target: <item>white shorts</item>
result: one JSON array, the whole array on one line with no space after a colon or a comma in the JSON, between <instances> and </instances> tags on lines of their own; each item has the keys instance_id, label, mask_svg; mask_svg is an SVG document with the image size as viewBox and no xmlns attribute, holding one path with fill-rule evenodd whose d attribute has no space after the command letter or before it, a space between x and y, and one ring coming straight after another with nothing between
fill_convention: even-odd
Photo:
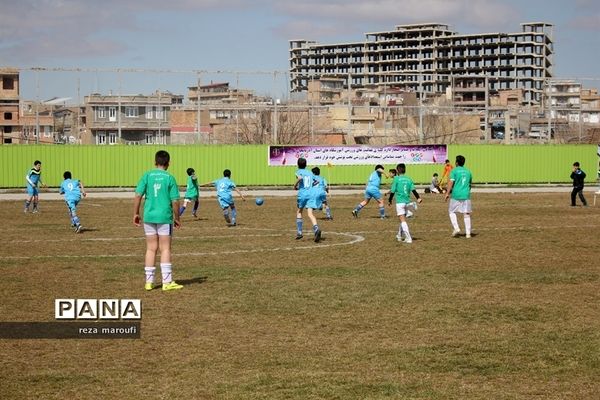
<instances>
[{"instance_id":1,"label":"white shorts","mask_svg":"<svg viewBox=\"0 0 600 400\"><path fill-rule=\"evenodd\" d=\"M148 223L144 223L144 230L146 236L154 236L156 235L161 236L171 236L173 231L172 224L162 224Z\"/></svg>"},{"instance_id":2,"label":"white shorts","mask_svg":"<svg viewBox=\"0 0 600 400\"><path fill-rule=\"evenodd\" d=\"M449 208L449 213L463 213L463 214L472 212L472 206L471 201L470 199L466 200L462 200L450 199Z\"/></svg>"},{"instance_id":3,"label":"white shorts","mask_svg":"<svg viewBox=\"0 0 600 400\"><path fill-rule=\"evenodd\" d=\"M396 210L397 216L406 215L408 210L407 209L408 204L406 203L396 203Z\"/></svg>"}]
</instances>

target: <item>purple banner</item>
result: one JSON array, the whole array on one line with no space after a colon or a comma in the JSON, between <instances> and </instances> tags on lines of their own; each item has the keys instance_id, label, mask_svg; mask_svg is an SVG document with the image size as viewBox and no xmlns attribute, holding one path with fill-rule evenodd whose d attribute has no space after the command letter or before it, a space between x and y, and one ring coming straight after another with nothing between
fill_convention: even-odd
<instances>
[{"instance_id":1,"label":"purple banner","mask_svg":"<svg viewBox=\"0 0 600 400\"><path fill-rule=\"evenodd\" d=\"M298 158L306 158L308 165L357 165L396 164L400 163L411 164L420 164L443 163L447 157L447 145L392 145L379 147L371 146L269 146L269 166L296 166Z\"/></svg>"}]
</instances>

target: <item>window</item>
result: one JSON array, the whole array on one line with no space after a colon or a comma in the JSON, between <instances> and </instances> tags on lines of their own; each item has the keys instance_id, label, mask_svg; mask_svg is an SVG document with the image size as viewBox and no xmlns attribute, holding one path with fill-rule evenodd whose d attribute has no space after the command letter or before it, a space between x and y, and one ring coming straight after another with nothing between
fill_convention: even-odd
<instances>
[{"instance_id":1,"label":"window","mask_svg":"<svg viewBox=\"0 0 600 400\"><path fill-rule=\"evenodd\" d=\"M96 144L99 145L105 145L106 143L106 134L103 132L99 132L96 137Z\"/></svg>"},{"instance_id":2,"label":"window","mask_svg":"<svg viewBox=\"0 0 600 400\"><path fill-rule=\"evenodd\" d=\"M4 77L3 76L2 81L3 90L14 90L14 79L10 77Z\"/></svg>"},{"instance_id":3,"label":"window","mask_svg":"<svg viewBox=\"0 0 600 400\"><path fill-rule=\"evenodd\" d=\"M125 116L129 118L138 117L138 107L125 106Z\"/></svg>"},{"instance_id":4,"label":"window","mask_svg":"<svg viewBox=\"0 0 600 400\"><path fill-rule=\"evenodd\" d=\"M150 106L146 106L145 112L146 118L147 119L152 119L153 117L153 108Z\"/></svg>"},{"instance_id":5,"label":"window","mask_svg":"<svg viewBox=\"0 0 600 400\"><path fill-rule=\"evenodd\" d=\"M4 129L4 133L12 133L12 126L5 126Z\"/></svg>"},{"instance_id":6,"label":"window","mask_svg":"<svg viewBox=\"0 0 600 400\"><path fill-rule=\"evenodd\" d=\"M148 144L153 144L154 142L153 138L153 134L151 133L146 133L145 136L145 143Z\"/></svg>"},{"instance_id":7,"label":"window","mask_svg":"<svg viewBox=\"0 0 600 400\"><path fill-rule=\"evenodd\" d=\"M52 135L51 126L43 126L44 137L52 137Z\"/></svg>"},{"instance_id":8,"label":"window","mask_svg":"<svg viewBox=\"0 0 600 400\"><path fill-rule=\"evenodd\" d=\"M116 107L109 107L109 113L108 111L109 121L113 122L116 121Z\"/></svg>"},{"instance_id":9,"label":"window","mask_svg":"<svg viewBox=\"0 0 600 400\"><path fill-rule=\"evenodd\" d=\"M109 132L109 136L108 141L110 145L113 145L117 143L117 133L115 132Z\"/></svg>"},{"instance_id":10,"label":"window","mask_svg":"<svg viewBox=\"0 0 600 400\"><path fill-rule=\"evenodd\" d=\"M12 120L12 113L10 112L5 112L4 115L4 120Z\"/></svg>"},{"instance_id":11,"label":"window","mask_svg":"<svg viewBox=\"0 0 600 400\"><path fill-rule=\"evenodd\" d=\"M106 118L106 108L104 107L97 107L96 110L96 118L98 119L102 119Z\"/></svg>"},{"instance_id":12,"label":"window","mask_svg":"<svg viewBox=\"0 0 600 400\"><path fill-rule=\"evenodd\" d=\"M158 119L162 120L164 117L163 108L162 106L158 106L156 107L155 108L155 113L156 119Z\"/></svg>"}]
</instances>

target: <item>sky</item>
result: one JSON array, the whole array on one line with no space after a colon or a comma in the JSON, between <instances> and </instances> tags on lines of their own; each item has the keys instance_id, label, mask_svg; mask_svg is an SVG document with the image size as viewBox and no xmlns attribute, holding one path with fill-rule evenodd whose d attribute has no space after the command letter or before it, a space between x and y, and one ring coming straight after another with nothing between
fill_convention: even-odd
<instances>
[{"instance_id":1,"label":"sky","mask_svg":"<svg viewBox=\"0 0 600 400\"><path fill-rule=\"evenodd\" d=\"M228 81L235 87L254 89L257 93L279 97L286 97L287 77L282 73L288 69L289 39L306 39L324 43L364 41L366 32L392 30L396 25L429 22L448 24L458 33L519 32L521 22L548 22L554 25L553 37L555 44L554 75L563 78L591 78L583 81L584 86L600 87L600 0L291 0L0 0L0 66L84 69L144 69L141 73L89 72L22 72L21 77L21 96L44 99L65 96L78 97L93 92L110 93L151 93L158 89L186 95L188 86L196 85L198 76L190 71L237 71L215 74L200 74L201 84ZM177 71L172 73L147 72L153 70Z\"/></svg>"}]
</instances>

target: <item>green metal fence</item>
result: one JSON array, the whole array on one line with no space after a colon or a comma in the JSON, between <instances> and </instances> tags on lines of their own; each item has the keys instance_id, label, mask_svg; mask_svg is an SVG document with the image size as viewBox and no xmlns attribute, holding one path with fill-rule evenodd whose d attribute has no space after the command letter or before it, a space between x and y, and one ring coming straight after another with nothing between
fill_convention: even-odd
<instances>
[{"instance_id":1,"label":"green metal fence","mask_svg":"<svg viewBox=\"0 0 600 400\"><path fill-rule=\"evenodd\" d=\"M268 147L263 145L157 146L61 146L5 145L0 147L0 188L24 187L26 173L36 159L42 161L43 180L50 186L58 186L62 180L62 172L70 169L75 179L81 179L87 187L133 187L143 172L153 167L154 153L159 149L165 149L170 152L172 161L169 171L174 174L179 184L184 186L186 177L185 170L192 166L197 172L200 182L204 183L221 177L224 168L232 170L232 179L239 185L246 186L269 185L291 185L294 180L295 167L268 167ZM452 161L456 155L461 154L467 158L467 167L473 171L475 183L568 183L572 163L578 160L592 181L595 177L597 164L597 145L448 145L449 157ZM321 174L333 184L364 184L374 166L334 166L322 168ZM418 183L429 183L433 172L442 172L442 165L409 165L407 173Z\"/></svg>"}]
</instances>

